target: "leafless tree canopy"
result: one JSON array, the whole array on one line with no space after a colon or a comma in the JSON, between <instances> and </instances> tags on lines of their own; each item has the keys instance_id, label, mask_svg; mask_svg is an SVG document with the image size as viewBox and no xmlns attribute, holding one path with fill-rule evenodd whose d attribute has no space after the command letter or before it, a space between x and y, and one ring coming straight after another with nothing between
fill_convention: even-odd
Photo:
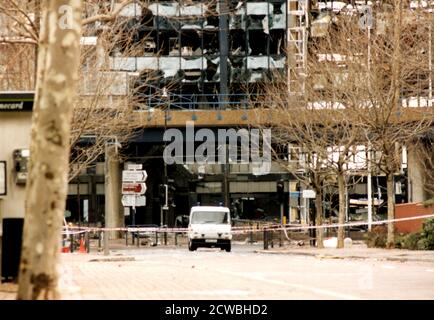
<instances>
[{"instance_id":1,"label":"leafless tree canopy","mask_svg":"<svg viewBox=\"0 0 434 320\"><path fill-rule=\"evenodd\" d=\"M299 154L304 154L305 167L310 177L309 182L315 187L315 179L320 176L323 182L331 171L338 179L354 170L349 165L357 154L357 146L364 146L377 152L371 164L378 173L385 173L388 179L389 218L393 218L393 201L394 197L393 176L400 171L402 148L433 134L433 107L432 84L434 75L433 68L433 14L421 8L409 10L408 3L397 0L371 8L373 22L372 29L361 23L364 18L362 13L351 11L332 13L325 32L319 36L312 31L307 47L307 61L305 69L296 68L291 58L295 53L294 48L288 47L289 76L299 84L295 86L289 80L288 75L274 74L269 83L264 84L265 97L260 108L270 111L265 119L273 129L273 138L278 146L291 144L299 148ZM423 154L433 154L432 146L427 146ZM298 169L285 164L289 171L294 173ZM345 181L340 183L339 189L346 188ZM340 201L340 219L344 203ZM292 91L288 84L297 89ZM366 170L366 166L357 170Z\"/></svg>"}]
</instances>

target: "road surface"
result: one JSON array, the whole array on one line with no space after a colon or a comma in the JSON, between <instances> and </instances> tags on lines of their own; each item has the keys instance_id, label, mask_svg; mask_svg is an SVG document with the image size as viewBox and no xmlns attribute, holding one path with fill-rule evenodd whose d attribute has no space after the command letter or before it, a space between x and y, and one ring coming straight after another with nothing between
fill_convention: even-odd
<instances>
[{"instance_id":1,"label":"road surface","mask_svg":"<svg viewBox=\"0 0 434 320\"><path fill-rule=\"evenodd\" d=\"M72 254L63 254L62 259L60 284L63 298L70 299L160 299L164 300L185 299L209 299L213 300L230 299L434 299L434 264L418 262L394 262L369 260L325 259L303 256L255 253L261 247L249 245L233 245L233 251L229 253L215 249L200 249L194 252L189 252L186 247L146 247L111 252L110 261L104 261L105 257L100 255Z\"/></svg>"}]
</instances>

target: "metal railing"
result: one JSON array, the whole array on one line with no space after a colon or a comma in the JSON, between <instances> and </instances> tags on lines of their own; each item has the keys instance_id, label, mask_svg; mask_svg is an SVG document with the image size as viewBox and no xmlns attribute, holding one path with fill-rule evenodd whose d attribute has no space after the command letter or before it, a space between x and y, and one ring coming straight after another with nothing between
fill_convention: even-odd
<instances>
[{"instance_id":1,"label":"metal railing","mask_svg":"<svg viewBox=\"0 0 434 320\"><path fill-rule=\"evenodd\" d=\"M209 110L232 109L249 109L255 106L255 101L261 101L262 104L265 96L257 94L250 95L248 94L182 94L170 93L165 97L158 94L137 94L137 100L144 104L145 109L156 108L162 108L170 110Z\"/></svg>"}]
</instances>

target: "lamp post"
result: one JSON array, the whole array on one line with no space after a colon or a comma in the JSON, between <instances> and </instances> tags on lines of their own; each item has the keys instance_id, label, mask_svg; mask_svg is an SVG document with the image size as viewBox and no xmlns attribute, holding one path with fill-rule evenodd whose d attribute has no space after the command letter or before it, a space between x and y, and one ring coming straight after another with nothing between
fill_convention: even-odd
<instances>
[{"instance_id":1,"label":"lamp post","mask_svg":"<svg viewBox=\"0 0 434 320\"><path fill-rule=\"evenodd\" d=\"M166 219L166 223L167 221L168 201L168 183L167 166L166 162L163 156L163 183L165 187L164 202L164 204L161 204L160 215L160 226L163 226ZM164 131L165 133L167 129L168 111L170 107L170 95L168 92L166 87L163 87L162 98L167 101L167 103L164 109ZM166 140L164 143L164 149L166 148L167 144Z\"/></svg>"}]
</instances>

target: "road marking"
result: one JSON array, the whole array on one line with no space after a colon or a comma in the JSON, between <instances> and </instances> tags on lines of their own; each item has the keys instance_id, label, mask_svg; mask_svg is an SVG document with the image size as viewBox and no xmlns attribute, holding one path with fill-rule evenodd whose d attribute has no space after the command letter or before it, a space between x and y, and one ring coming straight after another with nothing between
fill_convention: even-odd
<instances>
[{"instance_id":1,"label":"road marking","mask_svg":"<svg viewBox=\"0 0 434 320\"><path fill-rule=\"evenodd\" d=\"M190 293L196 295L207 295L214 296L212 295L232 296L248 296L250 292L242 290L223 289L221 290L201 290L187 291L183 291L186 293Z\"/></svg>"},{"instance_id":2,"label":"road marking","mask_svg":"<svg viewBox=\"0 0 434 320\"><path fill-rule=\"evenodd\" d=\"M396 269L396 266L387 265L383 265L382 268L387 269Z\"/></svg>"},{"instance_id":3,"label":"road marking","mask_svg":"<svg viewBox=\"0 0 434 320\"><path fill-rule=\"evenodd\" d=\"M299 284L295 284L281 281L277 280L267 279L261 276L260 273L249 274L236 272L219 270L214 270L220 273L231 275L239 277L243 277L251 280L255 280L277 285L283 286L290 287L303 290L312 292L316 294L320 294L322 295L329 296L340 299L353 300L357 300L361 298L353 295L345 294L334 291L323 289L316 288L309 286Z\"/></svg>"},{"instance_id":4,"label":"road marking","mask_svg":"<svg viewBox=\"0 0 434 320\"><path fill-rule=\"evenodd\" d=\"M434 269L427 269L424 271L429 272L434 272Z\"/></svg>"}]
</instances>

